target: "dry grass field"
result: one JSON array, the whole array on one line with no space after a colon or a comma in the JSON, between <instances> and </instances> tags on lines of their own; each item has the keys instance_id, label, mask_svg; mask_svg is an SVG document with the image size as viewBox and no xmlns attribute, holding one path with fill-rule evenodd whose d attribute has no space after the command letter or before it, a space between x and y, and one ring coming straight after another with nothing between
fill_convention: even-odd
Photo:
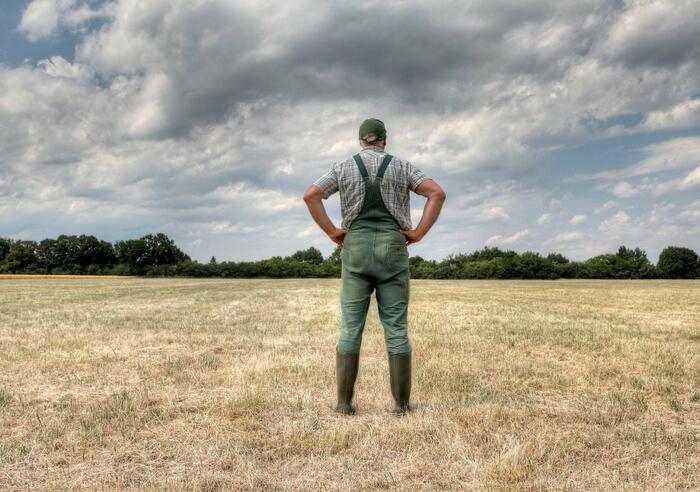
<instances>
[{"instance_id":1,"label":"dry grass field","mask_svg":"<svg viewBox=\"0 0 700 492\"><path fill-rule=\"evenodd\" d=\"M9 279L0 279L0 477L1 490L158 488L204 490L235 489L313 490L386 489L568 490L688 490L700 488L700 281L412 281L410 322L414 356L414 398L418 411L404 418L391 417L387 361L374 300L365 336L356 391L358 412L354 417L338 417L329 409L334 399L334 348L339 326L338 280Z\"/></svg>"}]
</instances>

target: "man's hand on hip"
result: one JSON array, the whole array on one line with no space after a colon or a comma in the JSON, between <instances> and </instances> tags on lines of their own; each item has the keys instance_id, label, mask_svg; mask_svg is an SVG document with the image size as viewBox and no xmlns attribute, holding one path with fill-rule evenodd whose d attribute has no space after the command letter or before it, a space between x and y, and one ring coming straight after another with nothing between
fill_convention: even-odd
<instances>
[{"instance_id":1,"label":"man's hand on hip","mask_svg":"<svg viewBox=\"0 0 700 492\"><path fill-rule=\"evenodd\" d=\"M428 232L439 216L441 209L446 197L444 190L432 179L427 179L415 188L416 193L427 198L421 219L415 230L407 231L403 230L399 231L406 237L407 245L420 241Z\"/></svg>"},{"instance_id":2,"label":"man's hand on hip","mask_svg":"<svg viewBox=\"0 0 700 492\"><path fill-rule=\"evenodd\" d=\"M343 228L335 228L329 233L328 234L329 238L337 244L342 246L344 241L345 235L347 234L347 230Z\"/></svg>"},{"instance_id":3,"label":"man's hand on hip","mask_svg":"<svg viewBox=\"0 0 700 492\"><path fill-rule=\"evenodd\" d=\"M406 237L406 244L409 245L420 241L423 237L423 235L415 230L400 230L400 233Z\"/></svg>"},{"instance_id":4,"label":"man's hand on hip","mask_svg":"<svg viewBox=\"0 0 700 492\"><path fill-rule=\"evenodd\" d=\"M314 220L319 226L329 237L335 243L342 246L347 230L343 228L336 228L328 216L321 200L326 196L324 191L312 184L304 194L304 200Z\"/></svg>"}]
</instances>

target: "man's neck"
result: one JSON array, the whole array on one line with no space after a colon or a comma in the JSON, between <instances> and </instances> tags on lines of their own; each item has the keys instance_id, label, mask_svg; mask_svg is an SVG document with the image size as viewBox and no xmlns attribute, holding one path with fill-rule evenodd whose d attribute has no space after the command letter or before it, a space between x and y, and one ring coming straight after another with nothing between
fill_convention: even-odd
<instances>
[{"instance_id":1,"label":"man's neck","mask_svg":"<svg viewBox=\"0 0 700 492\"><path fill-rule=\"evenodd\" d=\"M363 146L361 150L372 150L380 152L384 152L385 150L385 146L375 145L370 145Z\"/></svg>"}]
</instances>

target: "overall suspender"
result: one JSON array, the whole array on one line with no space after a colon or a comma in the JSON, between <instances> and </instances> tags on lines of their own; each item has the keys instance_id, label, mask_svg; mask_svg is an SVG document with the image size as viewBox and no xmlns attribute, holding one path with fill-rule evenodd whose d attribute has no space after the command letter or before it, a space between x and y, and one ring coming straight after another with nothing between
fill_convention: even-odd
<instances>
[{"instance_id":1,"label":"overall suspender","mask_svg":"<svg viewBox=\"0 0 700 492\"><path fill-rule=\"evenodd\" d=\"M379 178L383 178L385 171L393 157L392 155L386 154L378 170L376 177ZM369 178L368 172L359 154L352 156L356 163L363 178Z\"/></svg>"}]
</instances>

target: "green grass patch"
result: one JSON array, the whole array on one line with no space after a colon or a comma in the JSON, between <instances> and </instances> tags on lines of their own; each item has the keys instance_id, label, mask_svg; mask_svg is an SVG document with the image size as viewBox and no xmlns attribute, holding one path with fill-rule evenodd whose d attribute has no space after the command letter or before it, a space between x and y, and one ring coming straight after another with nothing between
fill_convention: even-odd
<instances>
[{"instance_id":1,"label":"green grass patch","mask_svg":"<svg viewBox=\"0 0 700 492\"><path fill-rule=\"evenodd\" d=\"M0 389L0 409L2 409L6 407L11 403L12 397L9 392L3 389Z\"/></svg>"}]
</instances>

